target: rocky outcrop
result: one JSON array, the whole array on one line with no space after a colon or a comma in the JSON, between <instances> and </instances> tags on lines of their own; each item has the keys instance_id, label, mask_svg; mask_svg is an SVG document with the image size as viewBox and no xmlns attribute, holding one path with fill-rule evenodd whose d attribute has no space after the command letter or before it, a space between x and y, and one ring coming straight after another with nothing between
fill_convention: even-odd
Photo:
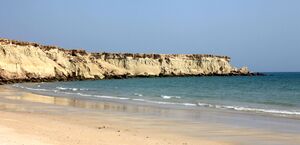
<instances>
[{"instance_id":1,"label":"rocky outcrop","mask_svg":"<svg viewBox=\"0 0 300 145\"><path fill-rule=\"evenodd\" d=\"M0 39L0 83L6 83L36 81L70 80L100 79L113 78L139 77L160 76L192 76L215 75L254 75L245 67L238 69L230 65L230 58L226 56L205 55L195 54L191 55L177 54L141 54L119 53L90 53L83 50L69 50L54 46L46 46L35 43L18 41L6 39Z\"/></svg>"}]
</instances>

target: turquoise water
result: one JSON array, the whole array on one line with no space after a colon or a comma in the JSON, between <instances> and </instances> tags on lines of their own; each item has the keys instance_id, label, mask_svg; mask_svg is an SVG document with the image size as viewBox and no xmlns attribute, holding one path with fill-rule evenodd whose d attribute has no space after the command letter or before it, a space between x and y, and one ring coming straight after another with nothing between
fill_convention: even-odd
<instances>
[{"instance_id":1,"label":"turquoise water","mask_svg":"<svg viewBox=\"0 0 300 145\"><path fill-rule=\"evenodd\" d=\"M32 92L61 96L69 96L81 98L104 100L112 101L116 100L134 103L138 103L157 104L166 106L181 107L198 108L200 109L204 107L219 109L232 110L245 112L264 113L271 114L300 116L300 73L266 73L268 76L237 77L180 77L158 78L140 78L116 80L82 81L45 83L31 84L16 84L13 86L25 89Z\"/></svg>"}]
</instances>

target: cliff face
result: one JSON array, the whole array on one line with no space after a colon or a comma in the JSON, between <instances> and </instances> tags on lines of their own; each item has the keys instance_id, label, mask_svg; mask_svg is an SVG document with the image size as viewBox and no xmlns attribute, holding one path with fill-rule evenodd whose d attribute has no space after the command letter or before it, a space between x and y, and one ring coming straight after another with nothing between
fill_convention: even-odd
<instances>
[{"instance_id":1,"label":"cliff face","mask_svg":"<svg viewBox=\"0 0 300 145\"><path fill-rule=\"evenodd\" d=\"M0 39L0 82L4 83L30 81L70 80L75 79L94 79L119 78L141 76L175 76L198 75L251 75L251 74L246 67L238 69L230 65L230 58L226 56L202 55L189 55L173 54L169 55L165 54L131 54L125 53L121 54L117 53L89 53L83 50L67 50L54 46L45 46L35 43L23 42L5 39Z\"/></svg>"}]
</instances>

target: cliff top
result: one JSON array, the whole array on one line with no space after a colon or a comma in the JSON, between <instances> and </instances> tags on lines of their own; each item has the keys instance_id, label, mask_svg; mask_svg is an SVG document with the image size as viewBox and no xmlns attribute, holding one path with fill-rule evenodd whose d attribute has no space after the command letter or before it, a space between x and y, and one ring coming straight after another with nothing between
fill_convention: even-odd
<instances>
[{"instance_id":1,"label":"cliff top","mask_svg":"<svg viewBox=\"0 0 300 145\"><path fill-rule=\"evenodd\" d=\"M193 58L208 57L215 57L224 58L228 60L230 60L230 57L228 56L215 55L207 54L152 54L134 53L109 53L104 52L100 53L91 53L92 55L96 57L100 55L104 55L108 56L109 55L111 56L120 58L129 57L154 58L160 58L162 55L165 56L175 57L182 56ZM8 45L10 44L22 46L28 46L39 47L40 49L48 51L49 50L54 49L58 49L62 51L64 51L68 53L79 53L83 55L87 54L87 52L85 50L81 49L65 49L57 46L51 45L43 45L33 42L29 42L14 40L4 38L0 38L0 44Z\"/></svg>"}]
</instances>

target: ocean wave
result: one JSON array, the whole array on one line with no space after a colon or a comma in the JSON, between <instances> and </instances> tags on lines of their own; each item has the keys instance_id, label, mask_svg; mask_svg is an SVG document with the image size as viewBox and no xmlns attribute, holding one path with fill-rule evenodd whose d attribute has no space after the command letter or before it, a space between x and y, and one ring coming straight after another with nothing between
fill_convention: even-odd
<instances>
[{"instance_id":1,"label":"ocean wave","mask_svg":"<svg viewBox=\"0 0 300 145\"><path fill-rule=\"evenodd\" d=\"M182 97L178 96L173 96L161 95L161 98L166 99L170 99L174 98L179 99Z\"/></svg>"},{"instance_id":2,"label":"ocean wave","mask_svg":"<svg viewBox=\"0 0 300 145\"><path fill-rule=\"evenodd\" d=\"M240 111L246 111L259 112L270 113L277 114L292 115L300 115L300 112L294 111L281 110L269 109L252 108L245 107L233 106L232 106L225 106L226 108L235 110Z\"/></svg>"},{"instance_id":3,"label":"ocean wave","mask_svg":"<svg viewBox=\"0 0 300 145\"><path fill-rule=\"evenodd\" d=\"M107 99L116 99L123 100L127 100L130 98L120 97L111 96L99 95L95 95L80 93L66 92L60 92L62 93L70 95L77 95L87 97L93 97Z\"/></svg>"},{"instance_id":4,"label":"ocean wave","mask_svg":"<svg viewBox=\"0 0 300 145\"><path fill-rule=\"evenodd\" d=\"M189 103L182 103L183 105L188 106L197 106L197 104Z\"/></svg>"},{"instance_id":5,"label":"ocean wave","mask_svg":"<svg viewBox=\"0 0 300 145\"><path fill-rule=\"evenodd\" d=\"M76 93L67 92L63 92L61 93L72 95L76 95Z\"/></svg>"},{"instance_id":6,"label":"ocean wave","mask_svg":"<svg viewBox=\"0 0 300 145\"><path fill-rule=\"evenodd\" d=\"M115 99L124 100L128 100L129 98L124 97L120 97L108 96L100 95L102 96L98 95L93 95L93 97L101 98L108 99Z\"/></svg>"},{"instance_id":7,"label":"ocean wave","mask_svg":"<svg viewBox=\"0 0 300 145\"><path fill-rule=\"evenodd\" d=\"M92 96L92 95L80 93L77 93L77 95L88 97Z\"/></svg>"},{"instance_id":8,"label":"ocean wave","mask_svg":"<svg viewBox=\"0 0 300 145\"><path fill-rule=\"evenodd\" d=\"M214 105L205 103L198 103L198 106L209 107L214 107Z\"/></svg>"},{"instance_id":9,"label":"ocean wave","mask_svg":"<svg viewBox=\"0 0 300 145\"><path fill-rule=\"evenodd\" d=\"M189 103L182 103L172 102L158 101L149 100L143 99L131 99L134 101L139 101L149 103L159 104L170 105L175 105L190 106L197 106L197 104Z\"/></svg>"},{"instance_id":10,"label":"ocean wave","mask_svg":"<svg viewBox=\"0 0 300 145\"><path fill-rule=\"evenodd\" d=\"M35 88L23 87L28 90L39 91L48 91L50 90L44 89L37 89Z\"/></svg>"},{"instance_id":11,"label":"ocean wave","mask_svg":"<svg viewBox=\"0 0 300 145\"><path fill-rule=\"evenodd\" d=\"M56 89L63 90L67 90L76 91L80 90L81 91L88 91L88 89L84 88L72 88L62 87L58 86L57 88L56 86Z\"/></svg>"},{"instance_id":12,"label":"ocean wave","mask_svg":"<svg viewBox=\"0 0 300 145\"><path fill-rule=\"evenodd\" d=\"M32 88L23 86L18 84L14 84L13 86L19 88L25 89L33 91L48 91L50 90L39 88Z\"/></svg>"},{"instance_id":13,"label":"ocean wave","mask_svg":"<svg viewBox=\"0 0 300 145\"><path fill-rule=\"evenodd\" d=\"M134 101L147 101L144 99L131 99Z\"/></svg>"},{"instance_id":14,"label":"ocean wave","mask_svg":"<svg viewBox=\"0 0 300 145\"><path fill-rule=\"evenodd\" d=\"M135 97L136 96L142 97L144 95L139 93L134 93Z\"/></svg>"},{"instance_id":15,"label":"ocean wave","mask_svg":"<svg viewBox=\"0 0 300 145\"><path fill-rule=\"evenodd\" d=\"M288 110L282 110L270 109L254 108L248 107L236 106L220 105L216 105L204 103L198 103L198 106L202 106L207 107L219 109L229 109L239 111L255 112L268 113L274 114L291 115L300 115L300 112L296 111Z\"/></svg>"}]
</instances>

